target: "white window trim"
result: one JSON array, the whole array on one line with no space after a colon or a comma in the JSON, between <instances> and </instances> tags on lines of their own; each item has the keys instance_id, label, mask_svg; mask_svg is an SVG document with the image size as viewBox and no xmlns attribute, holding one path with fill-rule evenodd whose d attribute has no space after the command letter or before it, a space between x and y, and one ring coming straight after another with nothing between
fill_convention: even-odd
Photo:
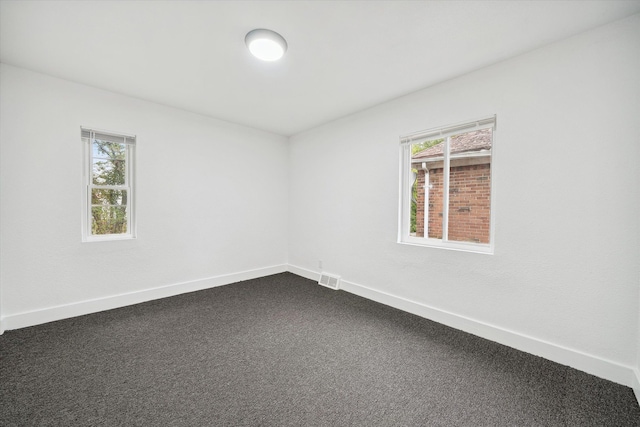
<instances>
[{"instance_id":1,"label":"white window trim","mask_svg":"<svg viewBox=\"0 0 640 427\"><path fill-rule=\"evenodd\" d=\"M93 242L123 240L130 240L136 238L136 229L135 198L136 194L135 187L135 156L136 136L127 134L94 128L89 128L81 127L81 141L83 145L83 164L82 219L81 223L82 231L82 242ZM97 186L92 183L92 173L93 157L92 142L95 134L102 134L117 137L124 138L126 142L127 148L125 155L125 164L127 169L125 176L125 185L119 186L120 185ZM91 234L92 217L91 216L91 190L94 188L107 188L123 190L127 190L127 233L96 235ZM89 138L82 137L82 134L87 132L91 133Z\"/></svg>"},{"instance_id":2,"label":"white window trim","mask_svg":"<svg viewBox=\"0 0 640 427\"><path fill-rule=\"evenodd\" d=\"M399 209L398 236L397 243L402 244L478 253L493 254L495 247L495 206L494 175L494 164L496 133L496 116L486 117L405 135L400 138L399 191ZM489 244L452 241L448 240L448 222L449 194L448 190L450 167L449 145L451 136L461 133L484 129L492 128L491 166L490 171L491 180ZM438 139L439 137L445 139L445 144L443 150L443 170L444 174L443 191L443 239L428 238L428 233L423 237L410 236L411 191L412 187L411 145L419 140Z\"/></svg>"}]
</instances>

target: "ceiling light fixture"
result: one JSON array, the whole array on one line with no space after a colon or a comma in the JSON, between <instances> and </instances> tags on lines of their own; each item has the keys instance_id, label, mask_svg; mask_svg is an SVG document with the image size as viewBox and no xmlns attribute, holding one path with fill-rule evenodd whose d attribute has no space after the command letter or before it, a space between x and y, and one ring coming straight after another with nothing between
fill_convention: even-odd
<instances>
[{"instance_id":1,"label":"ceiling light fixture","mask_svg":"<svg viewBox=\"0 0 640 427\"><path fill-rule=\"evenodd\" d=\"M265 29L255 29L246 34L245 42L250 52L259 59L266 61L275 61L281 58L287 50L287 44L284 38L279 34L273 31Z\"/></svg>"}]
</instances>

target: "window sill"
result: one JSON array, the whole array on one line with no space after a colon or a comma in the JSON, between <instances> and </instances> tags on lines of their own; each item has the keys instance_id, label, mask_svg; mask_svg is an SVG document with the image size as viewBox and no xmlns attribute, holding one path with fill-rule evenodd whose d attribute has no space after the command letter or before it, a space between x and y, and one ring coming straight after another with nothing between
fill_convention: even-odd
<instances>
[{"instance_id":1,"label":"window sill","mask_svg":"<svg viewBox=\"0 0 640 427\"><path fill-rule=\"evenodd\" d=\"M489 244L479 244L460 242L443 242L442 240L408 236L403 239L397 241L399 242L397 243L412 246L416 246L441 249L475 253L493 255L494 251L493 245Z\"/></svg>"},{"instance_id":2,"label":"window sill","mask_svg":"<svg viewBox=\"0 0 640 427\"><path fill-rule=\"evenodd\" d=\"M135 240L136 236L129 234L112 234L110 235L88 236L84 236L82 242L84 243L103 242L108 241L131 240Z\"/></svg>"}]
</instances>

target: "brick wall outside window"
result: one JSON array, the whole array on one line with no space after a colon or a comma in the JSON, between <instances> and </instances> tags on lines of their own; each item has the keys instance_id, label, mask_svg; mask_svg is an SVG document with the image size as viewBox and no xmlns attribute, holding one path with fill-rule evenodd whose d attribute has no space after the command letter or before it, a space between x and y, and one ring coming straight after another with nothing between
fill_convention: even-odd
<instances>
[{"instance_id":1,"label":"brick wall outside window","mask_svg":"<svg viewBox=\"0 0 640 427\"><path fill-rule=\"evenodd\" d=\"M449 227L448 236L449 240L480 243L489 243L490 227L490 163L476 165L452 167L450 171L449 202ZM416 236L424 238L424 227L426 219L428 227L428 237L442 239L443 193L443 168L429 170L429 195L428 205L425 209L425 170L418 170L417 185L418 186L416 220ZM425 210L428 213L425 219Z\"/></svg>"}]
</instances>

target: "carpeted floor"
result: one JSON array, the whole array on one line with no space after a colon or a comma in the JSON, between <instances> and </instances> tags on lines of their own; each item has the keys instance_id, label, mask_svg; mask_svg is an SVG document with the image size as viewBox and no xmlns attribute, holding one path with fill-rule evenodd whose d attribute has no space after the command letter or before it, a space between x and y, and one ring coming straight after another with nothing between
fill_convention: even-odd
<instances>
[{"instance_id":1,"label":"carpeted floor","mask_svg":"<svg viewBox=\"0 0 640 427\"><path fill-rule=\"evenodd\" d=\"M332 291L288 272L268 277L5 333L0 339L0 426L608 426L640 426L640 410L631 389L340 291Z\"/></svg>"}]
</instances>

